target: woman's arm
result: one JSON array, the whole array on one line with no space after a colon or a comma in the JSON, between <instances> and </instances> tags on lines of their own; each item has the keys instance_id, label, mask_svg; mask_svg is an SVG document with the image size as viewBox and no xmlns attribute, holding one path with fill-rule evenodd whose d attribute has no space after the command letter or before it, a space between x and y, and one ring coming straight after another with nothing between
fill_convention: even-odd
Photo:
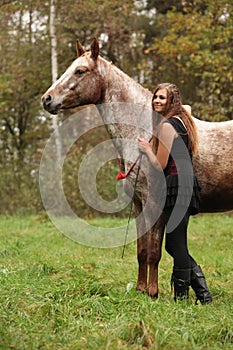
<instances>
[{"instance_id":1,"label":"woman's arm","mask_svg":"<svg viewBox=\"0 0 233 350\"><path fill-rule=\"evenodd\" d=\"M147 156L153 166L158 170L165 169L167 165L169 156L171 150L172 144L174 139L177 135L173 127L168 123L164 123L161 128L160 130L159 137L159 142L156 156L152 150L151 146L148 141L145 140L139 137L138 136L139 146L139 150Z\"/></svg>"}]
</instances>

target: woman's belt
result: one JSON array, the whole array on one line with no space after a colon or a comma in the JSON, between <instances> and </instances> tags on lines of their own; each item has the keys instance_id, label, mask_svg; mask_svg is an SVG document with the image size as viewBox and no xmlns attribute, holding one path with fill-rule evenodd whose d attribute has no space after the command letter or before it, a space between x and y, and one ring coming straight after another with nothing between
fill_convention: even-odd
<instances>
[{"instance_id":1,"label":"woman's belt","mask_svg":"<svg viewBox=\"0 0 233 350\"><path fill-rule=\"evenodd\" d=\"M174 175L178 174L177 168L176 166L176 162L175 164L174 160L172 160L169 162L168 169L168 175Z\"/></svg>"}]
</instances>

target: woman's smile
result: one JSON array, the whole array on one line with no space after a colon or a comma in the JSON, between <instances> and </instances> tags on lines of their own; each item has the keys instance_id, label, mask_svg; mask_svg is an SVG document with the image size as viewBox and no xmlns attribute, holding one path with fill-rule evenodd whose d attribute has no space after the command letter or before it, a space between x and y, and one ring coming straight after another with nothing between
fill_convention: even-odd
<instances>
[{"instance_id":1,"label":"woman's smile","mask_svg":"<svg viewBox=\"0 0 233 350\"><path fill-rule=\"evenodd\" d=\"M156 112L163 114L164 111L165 113L167 102L167 90L165 89L162 89L158 90L154 97L153 102L153 107Z\"/></svg>"}]
</instances>

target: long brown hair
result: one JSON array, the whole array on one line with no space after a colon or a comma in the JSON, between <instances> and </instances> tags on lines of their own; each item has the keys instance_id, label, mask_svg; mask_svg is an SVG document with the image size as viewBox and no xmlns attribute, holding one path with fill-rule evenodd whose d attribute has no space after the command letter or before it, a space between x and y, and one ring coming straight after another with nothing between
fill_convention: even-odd
<instances>
[{"instance_id":1,"label":"long brown hair","mask_svg":"<svg viewBox=\"0 0 233 350\"><path fill-rule=\"evenodd\" d=\"M189 146L191 150L192 154L197 153L198 147L198 140L197 129L192 117L190 113L183 107L181 99L180 92L177 86L173 84L167 83L161 83L163 84L158 84L153 94L152 103L152 108L154 109L153 105L153 101L158 90L163 89L167 89L167 102L165 110L163 114L166 119L177 116L182 120L187 130L189 141Z\"/></svg>"}]
</instances>

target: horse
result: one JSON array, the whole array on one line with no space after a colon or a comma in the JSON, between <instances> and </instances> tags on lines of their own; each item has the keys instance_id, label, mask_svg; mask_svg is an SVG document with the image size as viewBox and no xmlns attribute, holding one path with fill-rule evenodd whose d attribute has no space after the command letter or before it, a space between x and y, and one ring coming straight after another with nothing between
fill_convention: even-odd
<instances>
[{"instance_id":1,"label":"horse","mask_svg":"<svg viewBox=\"0 0 233 350\"><path fill-rule=\"evenodd\" d=\"M52 114L56 114L61 110L65 110L92 104L99 106L106 104L123 103L135 105L147 111L151 110L152 92L143 87L113 64L100 56L99 41L95 38L91 41L90 50L86 51L77 39L76 43L77 57L60 77L42 96L42 103L45 110ZM200 120L193 117L198 130L199 144L199 150L193 161L193 167L201 187L201 203L200 212L219 212L233 209L233 163L232 159L233 149L233 121L219 122L209 122ZM138 273L136 290L147 293L151 297L158 297L158 269L161 256L161 250L165 225L162 213L153 225L143 234L145 223L142 215L148 188L144 183L143 176L136 189L137 195L133 196L134 216L142 218L136 221ZM115 145L122 158L122 164L126 171L132 170L127 181L132 184L135 180L138 164L132 169L132 164L126 156L128 151L126 145L119 141L123 138L137 139L138 130L133 122L134 115L130 114L129 118L135 126L124 124L124 119L117 108L113 108L114 119L119 122L109 123L108 114L100 109L100 114L111 138L115 141ZM151 133L153 128L152 113L145 113L144 117Z\"/></svg>"}]
</instances>

